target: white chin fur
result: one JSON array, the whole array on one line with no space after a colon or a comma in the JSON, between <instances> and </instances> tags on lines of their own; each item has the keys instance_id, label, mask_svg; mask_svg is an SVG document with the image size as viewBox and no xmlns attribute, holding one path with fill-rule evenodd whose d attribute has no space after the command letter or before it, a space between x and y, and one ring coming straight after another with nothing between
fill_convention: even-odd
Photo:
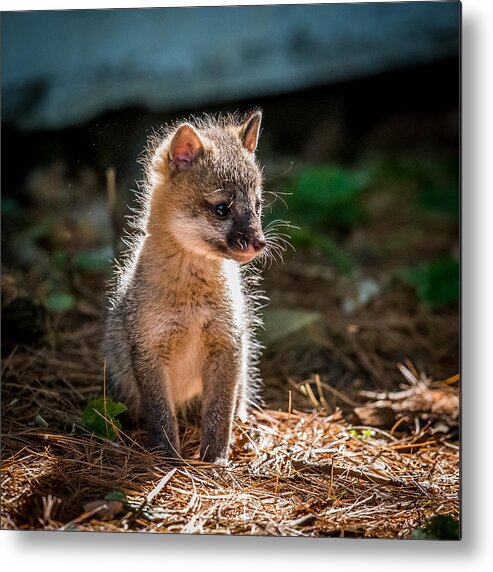
<instances>
[{"instance_id":1,"label":"white chin fur","mask_svg":"<svg viewBox=\"0 0 493 572\"><path fill-rule=\"evenodd\" d=\"M196 254L210 258L218 259L223 257L210 247L203 239L203 227L191 218L178 216L174 218L173 222L171 224L171 229L175 240L187 250L194 252Z\"/></svg>"}]
</instances>

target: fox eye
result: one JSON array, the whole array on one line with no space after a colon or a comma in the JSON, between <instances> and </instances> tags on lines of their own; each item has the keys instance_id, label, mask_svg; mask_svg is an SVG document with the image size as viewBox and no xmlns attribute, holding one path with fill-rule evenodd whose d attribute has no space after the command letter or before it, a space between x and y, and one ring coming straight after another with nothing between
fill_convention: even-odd
<instances>
[{"instance_id":1,"label":"fox eye","mask_svg":"<svg viewBox=\"0 0 493 572\"><path fill-rule=\"evenodd\" d=\"M228 215L230 211L230 209L227 203L221 203L214 206L214 213L219 217L224 217Z\"/></svg>"}]
</instances>

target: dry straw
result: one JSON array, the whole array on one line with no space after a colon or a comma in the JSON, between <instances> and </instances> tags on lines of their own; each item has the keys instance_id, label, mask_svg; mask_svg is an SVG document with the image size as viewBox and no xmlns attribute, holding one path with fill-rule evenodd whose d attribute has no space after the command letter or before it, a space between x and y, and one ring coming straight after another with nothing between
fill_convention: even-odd
<instances>
[{"instance_id":1,"label":"dry straw","mask_svg":"<svg viewBox=\"0 0 493 572\"><path fill-rule=\"evenodd\" d=\"M407 537L433 515L446 514L458 519L459 503L459 447L445 435L430 430L430 423L414 423L426 403L432 411L436 392L457 407L457 378L434 384L417 376L410 366L401 370L408 385L403 398L417 404L415 412L392 394L377 395L396 405L398 422L388 430L351 425L338 409L327 412L330 386L318 377L290 387L312 412L264 410L255 412L247 423L235 425L235 440L229 468L215 468L194 460L200 440L197 428L182 426L183 466L173 467L145 448L145 430L121 433L116 443L105 441L80 427L80 413L88 400L102 393L103 366L98 348L100 323L86 318L93 311L88 305L77 318L62 316L50 326L49 344L37 349L16 347L7 352L2 363L3 456L2 469L2 528L16 529L126 531L255 535ZM104 500L107 494L117 491L125 493L127 501ZM285 402L293 403L290 392Z\"/></svg>"}]
</instances>

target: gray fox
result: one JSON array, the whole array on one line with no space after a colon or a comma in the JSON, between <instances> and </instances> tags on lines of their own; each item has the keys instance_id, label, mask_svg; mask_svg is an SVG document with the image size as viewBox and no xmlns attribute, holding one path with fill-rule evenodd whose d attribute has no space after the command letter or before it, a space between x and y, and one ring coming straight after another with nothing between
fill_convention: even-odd
<instances>
[{"instance_id":1,"label":"gray fox","mask_svg":"<svg viewBox=\"0 0 493 572\"><path fill-rule=\"evenodd\" d=\"M266 240L261 226L263 176L255 156L262 116L261 110L256 110L243 121L235 115L196 118L169 126L153 139L146 162L146 179L140 195L140 210L135 220L136 232L119 266L108 310L105 339L108 393L123 401L134 415L145 418L152 445L158 447L173 461L181 457L176 413L198 397L201 404L201 435L200 458L206 462L226 464L234 415L245 418L249 405L257 401L259 382L258 363L260 348L254 333L259 324L258 310L262 294L258 289L259 271L246 264L265 252Z\"/></svg>"}]
</instances>

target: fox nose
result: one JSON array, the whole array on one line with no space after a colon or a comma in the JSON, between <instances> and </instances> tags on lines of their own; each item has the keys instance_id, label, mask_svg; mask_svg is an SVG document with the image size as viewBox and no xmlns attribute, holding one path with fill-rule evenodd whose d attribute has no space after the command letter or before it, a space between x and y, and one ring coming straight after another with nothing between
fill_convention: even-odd
<instances>
[{"instance_id":1,"label":"fox nose","mask_svg":"<svg viewBox=\"0 0 493 572\"><path fill-rule=\"evenodd\" d=\"M265 237L261 236L256 238L252 240L252 245L255 251L258 252L265 247L266 243Z\"/></svg>"}]
</instances>

